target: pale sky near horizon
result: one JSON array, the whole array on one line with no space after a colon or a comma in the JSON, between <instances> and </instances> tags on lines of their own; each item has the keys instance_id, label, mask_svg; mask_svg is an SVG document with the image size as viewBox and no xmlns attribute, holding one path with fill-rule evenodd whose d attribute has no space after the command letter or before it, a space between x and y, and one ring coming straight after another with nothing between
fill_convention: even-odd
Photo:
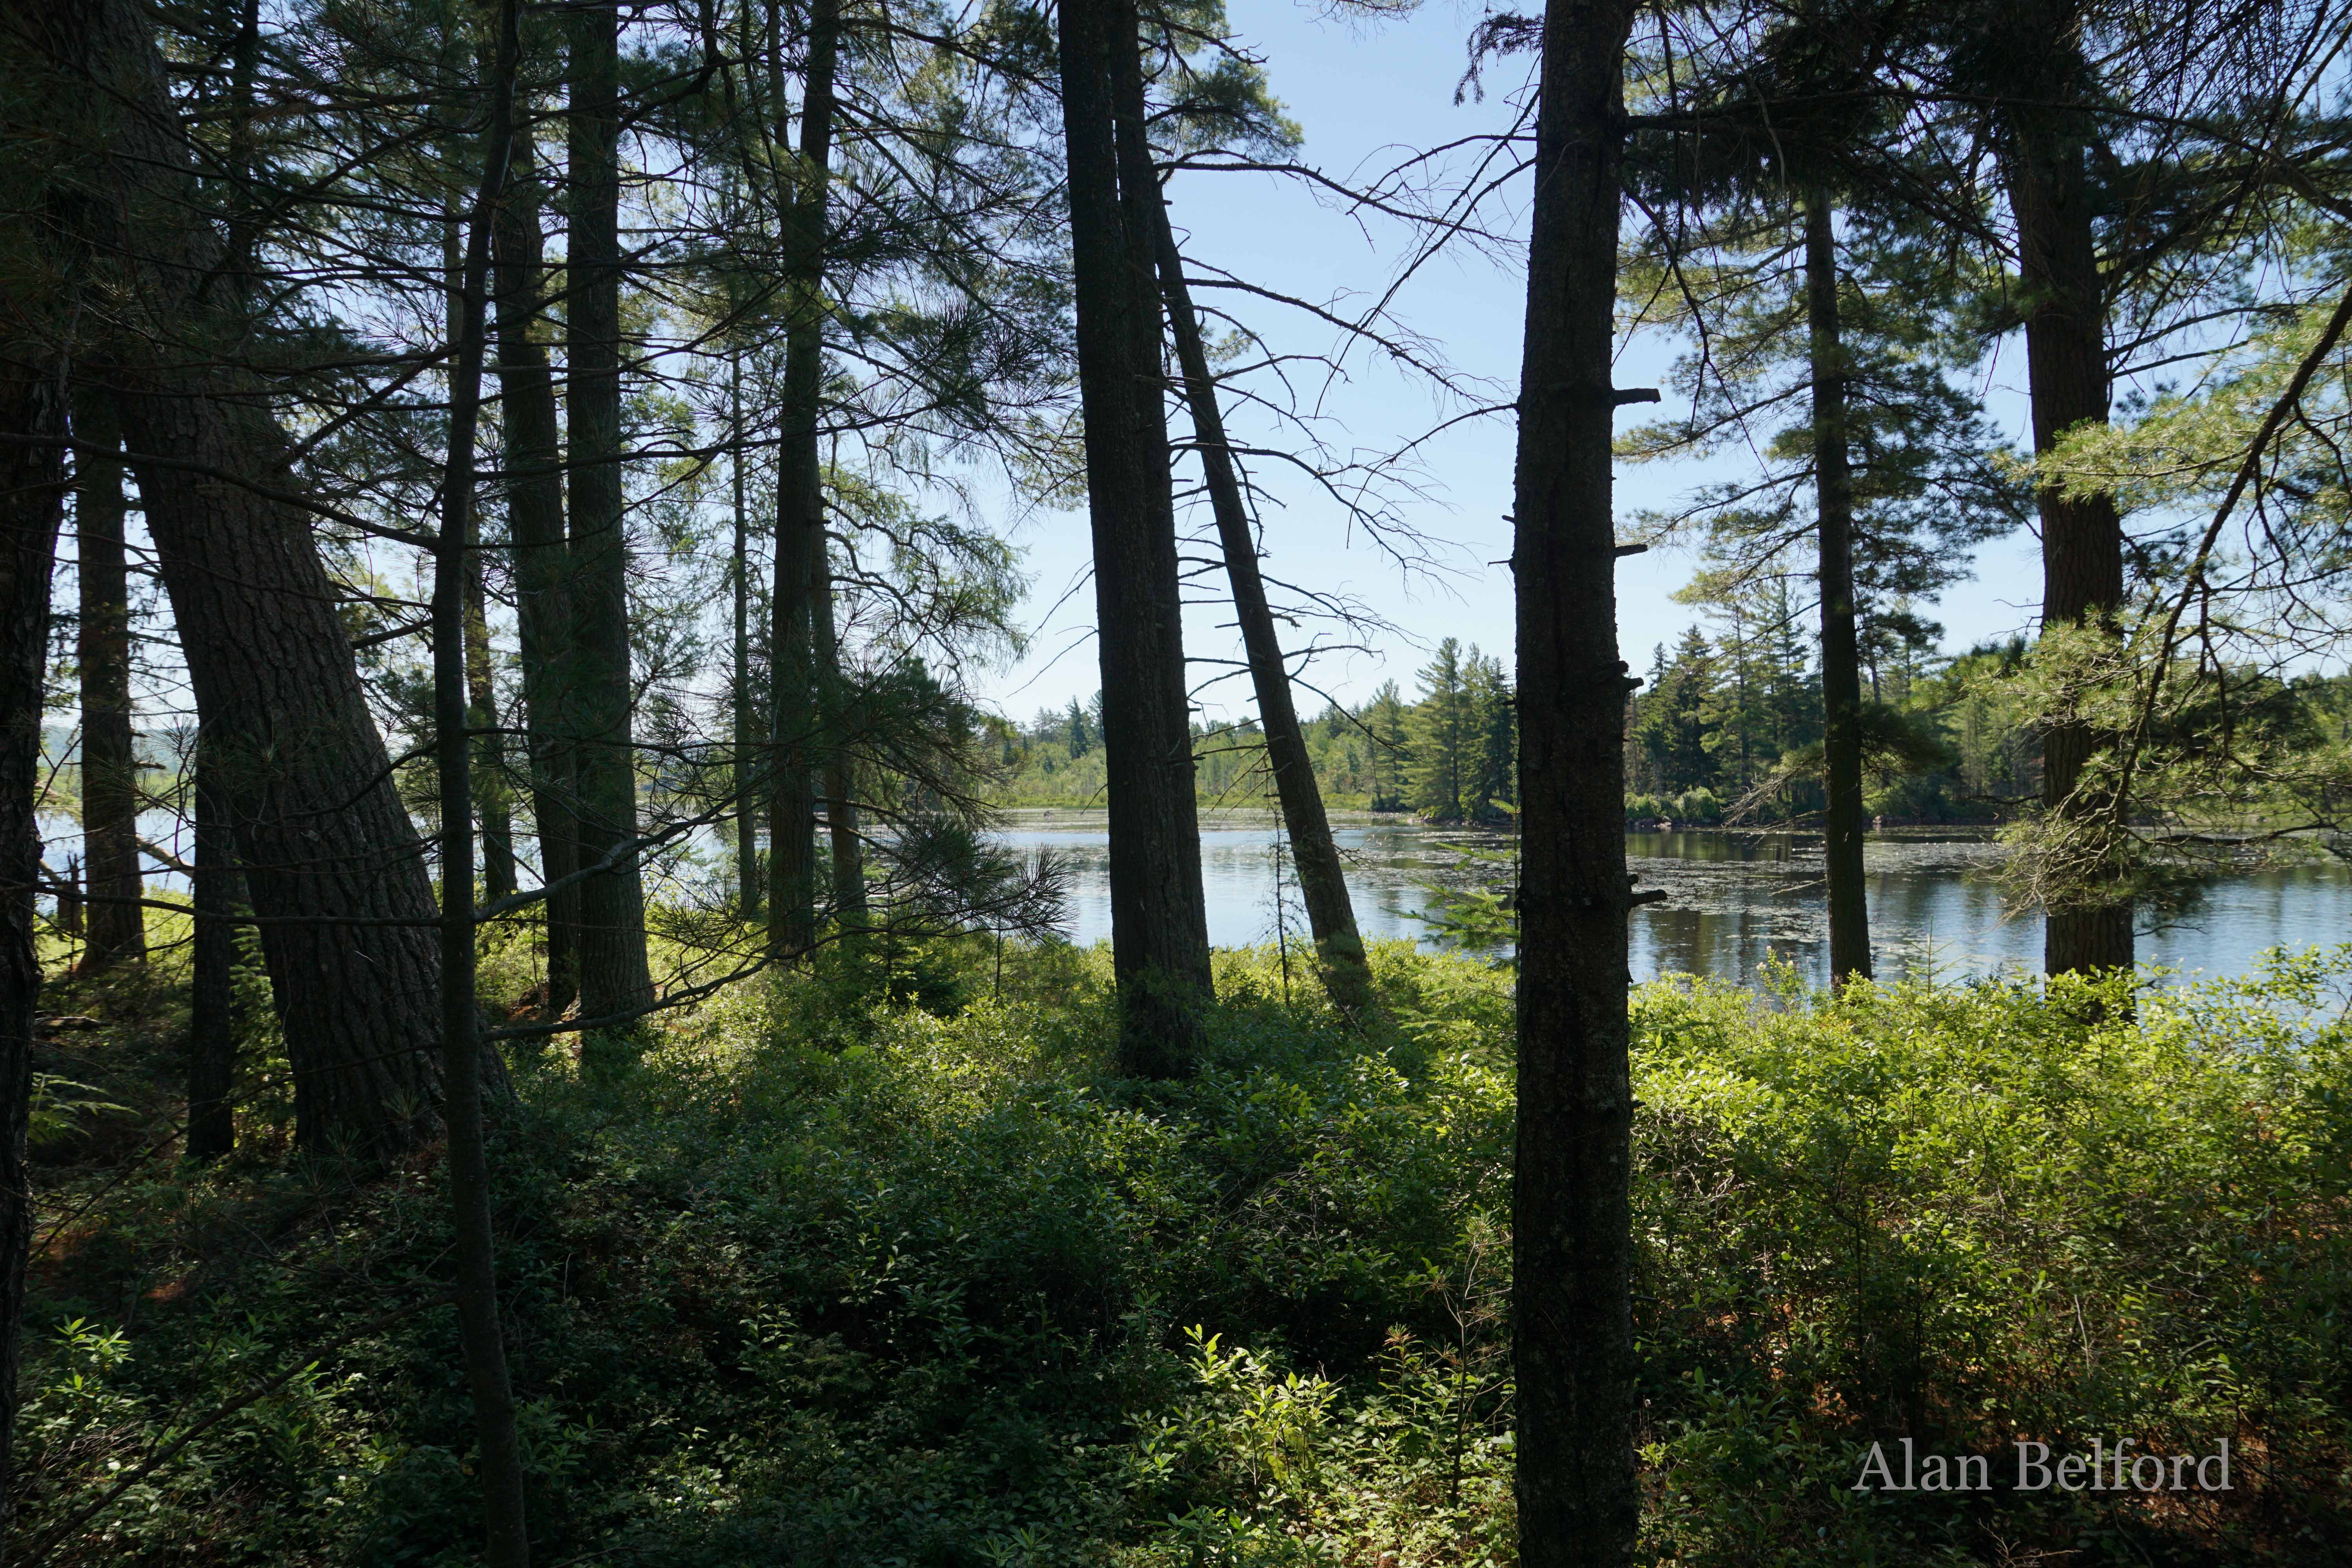
<instances>
[{"instance_id":1,"label":"pale sky near horizon","mask_svg":"<svg viewBox=\"0 0 2352 1568\"><path fill-rule=\"evenodd\" d=\"M1258 461L1253 473L1276 506L1265 511L1268 574L1356 598L1399 629L1370 637L1367 651L1322 657L1306 675L1320 689L1354 703L1391 678L1409 691L1429 649L1448 635L1509 660L1513 614L1507 555L1514 430L1505 416L1454 426L1426 447L1421 496L1400 506L1405 522L1440 543L1434 573L1405 573L1359 528L1349 532L1339 505L1278 465ZM1237 36L1265 59L1273 89L1305 134L1298 161L1342 179L1377 170L1403 151L1502 131L1512 118L1505 92L1524 79L1524 59L1489 68L1486 101L1453 101L1466 59L1465 41L1481 8L1443 0L1384 23L1331 17L1321 6L1287 0L1229 0ZM1402 227L1374 221L1369 231L1293 181L1262 174L1185 174L1171 184L1171 211L1193 263L1318 302L1385 289L1404 250ZM1084 511L1034 515L1014 531L1035 583L1023 614L1034 637L1029 657L985 683L981 694L1018 720L1097 689L1091 585L1070 591L1087 563ZM1517 379L1525 284L1514 260L1496 263L1463 247L1424 268L1400 295L1401 315L1463 373L1508 389ZM1390 449L1455 411L1358 348L1347 357L1347 380L1327 389L1319 372L1300 380L1321 402L1327 442L1344 448ZM1980 552L1976 579L1957 585L1933 611L1952 650L2032 627L2041 589L2034 540L2022 532ZM1687 552L1657 552L1620 563L1620 643L1636 670L1696 617L1669 597L1693 570ZM1619 466L1618 515L1663 505L1701 480L1696 465ZM1241 311L1281 350L1326 353L1337 334L1279 308L1252 303ZM1187 651L1195 660L1238 657L1229 607L1217 603L1187 615ZM1995 363L1989 384L1990 414L2013 442L2023 435L2022 355ZM1659 384L1673 345L1636 340L1620 357L1619 385ZM1245 682L1235 679L1202 694L1212 715L1249 711ZM1234 413L1235 439L1275 443L1271 422ZM1518 180L1489 217L1523 213L1525 179ZM1621 416L1621 428L1662 410L1636 407ZM1232 296L1202 293L1201 303L1234 304ZM1196 664L1195 686L1218 671ZM1201 584L1223 595L1221 572Z\"/></svg>"}]
</instances>

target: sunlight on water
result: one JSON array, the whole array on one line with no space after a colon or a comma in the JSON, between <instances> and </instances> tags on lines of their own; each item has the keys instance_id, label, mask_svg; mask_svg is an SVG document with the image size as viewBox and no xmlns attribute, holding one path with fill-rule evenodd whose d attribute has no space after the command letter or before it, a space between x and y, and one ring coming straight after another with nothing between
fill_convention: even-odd
<instances>
[{"instance_id":1,"label":"sunlight on water","mask_svg":"<svg viewBox=\"0 0 2352 1568\"><path fill-rule=\"evenodd\" d=\"M1636 981L1678 973L1752 984L1769 962L1789 963L1811 982L1827 982L1826 922L1818 836L1707 832L1629 833L1628 861L1643 888L1664 888L1668 898L1634 911L1630 956ZM2002 852L1980 836L1873 837L1865 848L1875 968L1887 978L1929 965L1949 979L2006 969L2039 972L2042 937L2038 913L2009 917L1995 876ZM2216 879L2179 926L2142 935L2141 961L2208 974L2242 973L2264 949L2338 942L2352 938L2352 867L2321 862ZM1336 825L1360 925L1368 938L1425 939L1432 888L1507 888L1512 876L1507 859L1469 859L1465 847L1507 858L1511 841L1503 835L1447 830L1353 815ZM1275 941L1277 831L1267 818L1214 817L1202 832L1203 873L1211 941L1221 947ZM1081 945L1108 938L1108 836L1101 813L1016 812L1006 844L1060 854L1072 868L1067 930ZM1306 926L1286 865L1286 929L1297 936Z\"/></svg>"}]
</instances>

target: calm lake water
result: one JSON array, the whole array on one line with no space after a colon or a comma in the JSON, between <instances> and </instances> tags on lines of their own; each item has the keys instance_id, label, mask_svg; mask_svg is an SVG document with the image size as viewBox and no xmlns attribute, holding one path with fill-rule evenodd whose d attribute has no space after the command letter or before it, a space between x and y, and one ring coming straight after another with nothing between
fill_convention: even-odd
<instances>
[{"instance_id":1,"label":"calm lake water","mask_svg":"<svg viewBox=\"0 0 2352 1568\"><path fill-rule=\"evenodd\" d=\"M1635 980L1684 973L1751 984L1768 962L1789 963L1818 984L1828 981L1822 839L1802 834L1652 832L1627 834L1629 863L1643 889L1664 889L1667 898L1633 911L1630 953ZM1995 879L2002 851L1980 835L1905 833L1870 838L1864 849L1876 973L1889 978L1929 965L1949 979L2002 969L2039 972L2043 931L2038 912L2009 913ZM2188 972L2242 973L2265 949L2352 942L2352 866L2331 860L2215 879L2180 924L2141 935L2140 960ZM1512 880L1510 837L1344 813L1335 824L1360 925L1368 937L1428 941L1429 924L1418 919L1437 888L1506 889ZM1233 813L1205 817L1202 851L1211 941L1221 947L1260 944L1276 939L1276 831L1270 816ZM1071 871L1066 931L1085 945L1110 936L1106 820L1100 811L1014 811L1004 842L1022 850L1051 850ZM141 834L183 858L192 855L185 826L165 812L142 816ZM80 848L71 823L44 821L53 867ZM1287 865L1281 870L1290 933L1304 933L1307 924ZM184 890L184 879L149 864L149 889Z\"/></svg>"},{"instance_id":2,"label":"calm lake water","mask_svg":"<svg viewBox=\"0 0 2352 1568\"><path fill-rule=\"evenodd\" d=\"M1827 982L1826 921L1819 836L1708 832L1628 833L1628 859L1643 889L1664 889L1667 898L1633 912L1631 957L1635 980L1682 973L1749 984L1768 961L1790 963L1814 983ZM2038 913L2009 914L1995 879L2002 851L1979 836L1872 837L1865 849L1875 967L1886 978L1930 964L1944 977L2040 968L2042 931ZM2182 924L2142 935L2141 961L2209 974L2242 973L2263 950L2352 941L2352 867L2331 861L2217 879ZM1336 824L1360 925L1368 937L1426 939L1429 926L1413 917L1429 908L1432 888L1507 888L1510 865L1465 856L1465 847L1508 857L1509 838L1357 816ZM1276 938L1276 832L1269 820L1220 816L1203 826L1202 855L1211 941L1221 947L1268 942ZM1108 837L1100 812L1017 812L1005 841L1018 848L1053 850L1072 868L1068 932L1081 945L1108 938ZM1306 923L1285 866L1288 931L1301 933Z\"/></svg>"}]
</instances>

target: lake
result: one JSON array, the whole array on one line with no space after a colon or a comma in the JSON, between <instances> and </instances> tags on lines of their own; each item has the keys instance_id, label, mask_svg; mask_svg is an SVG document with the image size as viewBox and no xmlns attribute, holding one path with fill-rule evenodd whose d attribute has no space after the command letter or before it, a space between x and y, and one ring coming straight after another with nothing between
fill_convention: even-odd
<instances>
[{"instance_id":1,"label":"lake","mask_svg":"<svg viewBox=\"0 0 2352 1568\"><path fill-rule=\"evenodd\" d=\"M1629 864L1643 889L1664 889L1666 899L1634 910L1630 950L1635 980L1687 973L1740 984L1754 984L1767 962L1785 963L1816 984L1828 981L1822 841L1818 835L1708 832L1628 833ZM1930 966L1948 978L2007 970L2039 972L2043 931L2038 912L2009 913L1995 879L2003 852L1983 834L1902 832L1871 837L1864 849L1875 969L1885 978ZM2141 936L2141 961L2210 973L2241 973L2263 950L2352 941L2352 868L2332 860L2215 879L2182 923ZM1428 925L1414 917L1429 907L1432 888L1507 888L1511 866L1465 856L1465 847L1507 858L1510 838L1345 813L1334 822L1360 928L1368 938L1410 938L1427 945ZM1250 945L1275 940L1277 832L1268 816L1218 813L1203 816L1202 863L1211 940L1217 946ZM1083 945L1109 936L1107 827L1100 811L1015 811L1003 840L1020 850L1053 850L1071 868L1067 932ZM1295 936L1307 926L1286 865L1286 926Z\"/></svg>"},{"instance_id":2,"label":"lake","mask_svg":"<svg viewBox=\"0 0 2352 1568\"><path fill-rule=\"evenodd\" d=\"M1630 957L1636 981L1681 973L1752 985L1768 962L1789 963L1817 984L1828 982L1822 841L1818 835L1697 831L1628 833L1626 851L1641 889L1664 889L1666 898L1633 912ZM2010 916L1996 879L2003 851L1982 833L1898 830L1865 843L1875 972L1887 979L1928 965L1946 977L2040 969L2042 921L2034 910ZM2330 860L2214 879L2182 923L2141 936L2141 961L2210 974L2243 973L2263 950L2352 941L2352 866ZM1504 889L1512 879L1508 835L1439 828L1393 817L1344 812L1334 818L1360 927L1368 938L1407 938L1431 947L1424 921L1433 888ZM1204 813L1202 853L1211 942L1221 947L1275 941L1277 830L1266 813ZM1107 822L1101 811L1030 809L1012 812L1002 841L1021 851L1052 850L1071 870L1066 931L1085 945L1110 936ZM167 812L142 815L141 833L184 858L192 853L185 826ZM71 823L44 820L52 866L80 847ZM1282 872L1289 933L1304 933L1307 923L1286 864ZM149 889L182 890L184 879L150 865Z\"/></svg>"}]
</instances>

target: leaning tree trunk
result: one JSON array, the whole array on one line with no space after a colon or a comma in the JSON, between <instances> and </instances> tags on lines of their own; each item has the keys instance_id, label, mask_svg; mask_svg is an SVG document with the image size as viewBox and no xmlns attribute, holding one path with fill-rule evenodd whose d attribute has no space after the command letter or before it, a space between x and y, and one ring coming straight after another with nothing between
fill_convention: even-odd
<instances>
[{"instance_id":1,"label":"leaning tree trunk","mask_svg":"<svg viewBox=\"0 0 2352 1568\"><path fill-rule=\"evenodd\" d=\"M226 366L238 327L200 291L221 260L219 239L201 221L197 185L145 13L129 0L11 0L0 16L87 100L123 106L103 122L111 145L79 163L77 183L53 194L60 230L88 258L79 323L88 378L114 395L206 736L215 742L247 886L278 988L302 1141L373 1158L394 1156L440 1135L435 906L417 837L399 800L337 607L340 597L320 562L285 438L253 383ZM503 1082L498 1058L486 1050L481 1070Z\"/></svg>"},{"instance_id":2,"label":"leaning tree trunk","mask_svg":"<svg viewBox=\"0 0 2352 1568\"><path fill-rule=\"evenodd\" d=\"M581 868L601 868L580 885L579 980L582 1014L585 1018L626 1020L653 1004L642 880L636 852L636 783L632 732L632 674L621 414L621 263L618 237L619 14L611 0L596 0L574 14L568 122L572 193L570 220L569 405L572 647L576 675L578 839ZM629 1056L633 1028L598 1031L596 1049Z\"/></svg>"},{"instance_id":3,"label":"leaning tree trunk","mask_svg":"<svg viewBox=\"0 0 2352 1568\"><path fill-rule=\"evenodd\" d=\"M1631 1319L1629 888L1624 858L1622 744L1626 681L1619 654L1613 576L1611 373L1622 150L1622 79L1632 9L1625 0L1549 0L1544 26L1515 491L1517 660L1521 727L1521 961L1517 1001L1517 1114L1513 1206L1517 1540L1526 1568L1628 1563L1639 1513L1633 1454L1635 1362Z\"/></svg>"},{"instance_id":4,"label":"leaning tree trunk","mask_svg":"<svg viewBox=\"0 0 2352 1568\"><path fill-rule=\"evenodd\" d=\"M770 952L780 958L806 952L815 940L816 865L814 836L819 731L814 606L825 551L820 442L826 247L829 225L829 169L835 108L834 85L839 37L838 0L813 0L800 145L782 220L790 268L772 604L772 683L770 823Z\"/></svg>"},{"instance_id":5,"label":"leaning tree trunk","mask_svg":"<svg viewBox=\"0 0 2352 1568\"><path fill-rule=\"evenodd\" d=\"M533 334L544 305L540 208L528 134L518 132L506 198L495 216L497 353L509 551L515 586L532 818L539 846L547 948L547 1012L560 1017L577 995L580 888L570 879L578 869L574 749L568 741L577 723L569 707L577 688L570 637L569 553L565 539L561 437L553 384L545 349Z\"/></svg>"},{"instance_id":6,"label":"leaning tree trunk","mask_svg":"<svg viewBox=\"0 0 2352 1568\"><path fill-rule=\"evenodd\" d=\"M95 973L121 961L145 957L143 890L137 831L139 795L131 685L131 644L124 525L127 510L119 421L110 399L96 386L79 386L71 397L76 472L75 513L80 613L77 645L81 701L81 813L89 895L84 971Z\"/></svg>"},{"instance_id":7,"label":"leaning tree trunk","mask_svg":"<svg viewBox=\"0 0 2352 1568\"><path fill-rule=\"evenodd\" d=\"M37 818L51 574L66 487L63 446L68 419L40 326L7 305L0 332L0 433L24 440L0 445L0 1529L6 1526L20 1343L33 1217L26 1153L35 1021L41 974L36 946L36 891L41 870L41 838ZM18 166L0 167L12 211L37 210L39 195L26 190L41 173Z\"/></svg>"},{"instance_id":8,"label":"leaning tree trunk","mask_svg":"<svg viewBox=\"0 0 2352 1568\"><path fill-rule=\"evenodd\" d=\"M232 847L230 817L215 768L205 757L205 744L200 734L194 763L194 847L191 892L194 919L191 967L187 1127L183 1146L189 1159L210 1160L231 1153L235 1141L232 1092L236 1034L235 994L236 930L234 922L241 890Z\"/></svg>"},{"instance_id":9,"label":"leaning tree trunk","mask_svg":"<svg viewBox=\"0 0 2352 1568\"><path fill-rule=\"evenodd\" d=\"M1864 864L1864 807L1862 779L1862 703L1853 558L1853 500L1847 417L1849 387L1841 337L1839 289L1832 202L1825 189L1814 187L1804 195L1807 293L1812 398L1812 438L1816 480L1826 793L1826 869L1832 985L1872 973Z\"/></svg>"},{"instance_id":10,"label":"leaning tree trunk","mask_svg":"<svg viewBox=\"0 0 2352 1568\"><path fill-rule=\"evenodd\" d=\"M2051 452L2070 431L2110 418L2111 383L2106 354L2105 291L2098 269L2084 116L2050 103L2071 93L2066 62L2080 68L2081 45L2074 30L2074 7L2058 0L2027 6L2032 103L2008 110L2007 184L2018 230L2032 427L2036 455ZM2037 496L2042 529L2045 632L2079 626L2112 634L2124 599L2123 542L2119 511L2113 493L2070 494L2053 483ZM2096 872L2058 889L2045 919L2045 971L2051 974L2130 967L2135 958L2129 897ZM2052 725L2043 736L2043 800L2065 834L2095 842L2110 833L2124 806L2084 773L2102 740L2087 723L2070 721ZM2087 858L2102 865L2111 857L2095 852Z\"/></svg>"},{"instance_id":11,"label":"leaning tree trunk","mask_svg":"<svg viewBox=\"0 0 2352 1568\"><path fill-rule=\"evenodd\" d=\"M1134 134L1143 121L1136 10L1126 0L1076 0L1062 8L1059 54L1068 174L1078 359L1094 563L1107 772L1114 968L1120 994L1120 1064L1136 1075L1173 1076L1189 1071L1198 1037L1200 1010L1213 994L1202 887L1171 476L1160 369L1160 314L1147 205L1160 200L1148 147Z\"/></svg>"},{"instance_id":12,"label":"leaning tree trunk","mask_svg":"<svg viewBox=\"0 0 2352 1568\"><path fill-rule=\"evenodd\" d=\"M1255 542L1219 407L1216 388L1165 205L1155 204L1155 239L1159 273L1252 678L1277 795L1327 989L1341 1011L1360 1018L1373 1005L1369 966L1328 816L1296 710L1287 668L1258 565Z\"/></svg>"}]
</instances>

